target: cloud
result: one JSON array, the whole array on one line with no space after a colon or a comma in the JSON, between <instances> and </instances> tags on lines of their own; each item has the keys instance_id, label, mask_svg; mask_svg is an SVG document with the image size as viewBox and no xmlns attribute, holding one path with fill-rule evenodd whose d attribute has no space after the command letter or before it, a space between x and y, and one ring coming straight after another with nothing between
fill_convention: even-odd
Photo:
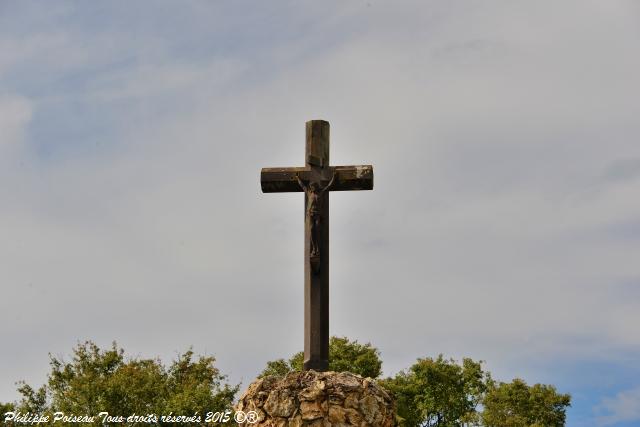
<instances>
[{"instance_id":1,"label":"cloud","mask_svg":"<svg viewBox=\"0 0 640 427\"><path fill-rule=\"evenodd\" d=\"M608 166L603 177L606 179L614 181L632 179L640 176L640 160L639 156L634 158L618 159Z\"/></svg>"},{"instance_id":2,"label":"cloud","mask_svg":"<svg viewBox=\"0 0 640 427\"><path fill-rule=\"evenodd\" d=\"M34 103L26 97L18 95L0 95L0 154L3 158L0 164L3 164L8 161L7 156L13 156L23 148L19 144L24 141L25 134L33 116L34 107Z\"/></svg>"},{"instance_id":3,"label":"cloud","mask_svg":"<svg viewBox=\"0 0 640 427\"><path fill-rule=\"evenodd\" d=\"M636 388L620 392L614 397L605 397L600 404L596 408L596 412L605 414L597 416L597 423L601 426L608 426L621 422L640 421L640 386Z\"/></svg>"},{"instance_id":4,"label":"cloud","mask_svg":"<svg viewBox=\"0 0 640 427\"><path fill-rule=\"evenodd\" d=\"M32 102L27 97L16 95L5 95L0 97L0 144L14 144L23 139L24 133L32 118L34 106Z\"/></svg>"},{"instance_id":5,"label":"cloud","mask_svg":"<svg viewBox=\"0 0 640 427\"><path fill-rule=\"evenodd\" d=\"M332 332L371 342L381 348L388 373L407 367L417 357L440 353L483 358L505 379L540 360L550 366L560 359L612 359L619 351L639 352L638 303L617 285L640 276L636 256L639 242L627 231L639 214L637 161L638 136L636 87L640 68L633 26L620 4L521 5L405 2L398 6L372 1L319 9L283 8L281 14L263 9L218 10L214 6L146 8L129 15L117 6L105 6L98 25L91 10L66 11L62 20L23 40L7 36L0 45L10 48L0 67L12 94L0 99L2 140L24 140L30 148L4 172L1 255L10 266L4 270L6 291L31 307L30 315L19 305L5 302L0 317L16 327L10 332L15 351L1 365L0 377L17 379L46 365L46 352L67 352L77 339L92 338L108 343L114 338L135 353L167 356L191 344L216 352L224 371L249 380L265 361L298 351L302 340L302 201L300 195L260 194L258 172L261 167L303 164L305 120L327 118L332 124L332 164L372 163L376 171L375 191L332 195ZM531 383L545 371L530 368ZM7 386L0 400L13 397L12 385ZM47 337L39 338L45 319L49 327ZM25 359L26 354L42 354L39 360Z\"/></svg>"}]
</instances>

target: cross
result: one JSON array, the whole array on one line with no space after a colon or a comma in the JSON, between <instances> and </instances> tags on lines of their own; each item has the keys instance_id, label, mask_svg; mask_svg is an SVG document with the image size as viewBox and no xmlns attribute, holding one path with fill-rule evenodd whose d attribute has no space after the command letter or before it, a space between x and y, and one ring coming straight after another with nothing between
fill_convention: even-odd
<instances>
[{"instance_id":1,"label":"cross","mask_svg":"<svg viewBox=\"0 0 640 427\"><path fill-rule=\"evenodd\" d=\"M328 370L329 336L329 191L366 190L373 190L373 169L372 165L350 166L329 166L329 122L322 120L306 121L306 132L305 167L263 168L261 172L261 185L263 193L284 192L305 192L304 298L304 370L324 371Z\"/></svg>"}]
</instances>

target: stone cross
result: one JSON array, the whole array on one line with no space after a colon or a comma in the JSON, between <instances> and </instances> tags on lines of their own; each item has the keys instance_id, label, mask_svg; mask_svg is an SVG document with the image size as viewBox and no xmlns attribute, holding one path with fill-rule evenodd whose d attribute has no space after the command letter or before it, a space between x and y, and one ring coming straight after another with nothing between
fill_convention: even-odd
<instances>
[{"instance_id":1,"label":"stone cross","mask_svg":"<svg viewBox=\"0 0 640 427\"><path fill-rule=\"evenodd\" d=\"M372 165L352 166L329 166L329 123L322 120L306 121L306 134L305 167L263 168L261 172L261 185L263 193L282 192L305 192L304 297L304 370L324 371L328 370L329 326L329 191L366 190L373 190L373 169Z\"/></svg>"}]
</instances>

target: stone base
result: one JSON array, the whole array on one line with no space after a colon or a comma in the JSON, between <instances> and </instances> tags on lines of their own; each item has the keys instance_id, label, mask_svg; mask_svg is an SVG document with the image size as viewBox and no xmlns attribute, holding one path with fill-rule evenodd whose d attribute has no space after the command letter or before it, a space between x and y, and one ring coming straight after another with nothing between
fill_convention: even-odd
<instances>
[{"instance_id":1,"label":"stone base","mask_svg":"<svg viewBox=\"0 0 640 427\"><path fill-rule=\"evenodd\" d=\"M258 422L253 424L247 422L239 425L249 427L297 427L304 426L327 427L332 426L336 427L359 426L391 427L395 425L395 414L393 401L387 393L371 379L345 372L317 372L312 371L292 372L283 378L271 376L259 379L252 383L240 399L235 409L245 411L256 411L258 415Z\"/></svg>"}]
</instances>

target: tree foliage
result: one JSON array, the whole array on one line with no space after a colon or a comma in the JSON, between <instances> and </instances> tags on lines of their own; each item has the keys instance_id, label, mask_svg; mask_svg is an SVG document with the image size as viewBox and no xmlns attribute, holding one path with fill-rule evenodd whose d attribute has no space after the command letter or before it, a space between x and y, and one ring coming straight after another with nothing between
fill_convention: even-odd
<instances>
[{"instance_id":1,"label":"tree foliage","mask_svg":"<svg viewBox=\"0 0 640 427\"><path fill-rule=\"evenodd\" d=\"M517 378L511 383L496 383L488 371L483 370L482 363L465 357L460 363L440 355L436 358L421 358L408 369L392 377L378 380L380 384L395 397L399 425L406 427L451 427L474 426L499 427L551 427L564 426L566 409L570 404L570 395L557 394L554 387L540 384L529 386ZM345 338L331 337L329 351L329 369L335 371L349 371L367 377L378 378L381 374L380 352L369 344L363 345ZM303 352L298 352L288 359L279 359L268 363L260 376L272 375L283 376L289 372L302 370Z\"/></svg>"},{"instance_id":2,"label":"tree foliage","mask_svg":"<svg viewBox=\"0 0 640 427\"><path fill-rule=\"evenodd\" d=\"M134 414L190 415L198 413L202 416L208 412L224 411L231 408L239 386L228 385L225 378L214 365L215 359L211 357L195 357L190 349L167 367L157 359L125 358L124 351L114 343L111 348L103 350L90 341L75 347L70 363L51 356L51 370L45 385L36 389L25 383L20 384L18 390L22 397L18 403L0 404L0 415L10 411L35 414L50 415L57 411L72 414L96 415L101 412L126 416ZM567 408L570 404L570 395L559 394L553 386L538 384L531 386L516 378L511 383L495 382L479 362L466 358L460 363L441 355L436 358L420 358L410 368L378 382L395 397L399 425L405 427L453 427L474 426L497 427L560 427L565 425ZM379 351L368 343L364 345L346 338L331 337L329 351L329 370L349 371L365 377L380 378L382 370ZM281 375L302 369L304 353L298 352L290 358L268 362L261 375ZM57 426L78 425L64 422L55 422ZM159 421L156 425L173 425Z\"/></svg>"},{"instance_id":3,"label":"tree foliage","mask_svg":"<svg viewBox=\"0 0 640 427\"><path fill-rule=\"evenodd\" d=\"M378 378L382 372L382 363L380 359L379 351L369 343L361 344L356 340L352 341L345 337L331 337L329 344L329 370L339 372L348 371L365 377ZM267 362L267 366L260 375L261 377L269 375L273 375L282 376L292 371L301 371L303 367L303 361L304 357L303 352L298 352L287 360L283 359Z\"/></svg>"},{"instance_id":4,"label":"tree foliage","mask_svg":"<svg viewBox=\"0 0 640 427\"><path fill-rule=\"evenodd\" d=\"M561 427L565 425L566 417L566 407L570 405L570 396L566 394L558 394L554 386L537 384L529 386L522 379L515 379L510 383L490 383L484 401L484 410L482 414L483 424L488 427Z\"/></svg>"},{"instance_id":5,"label":"tree foliage","mask_svg":"<svg viewBox=\"0 0 640 427\"><path fill-rule=\"evenodd\" d=\"M166 368L159 359L125 359L123 350L114 343L110 349L102 350L93 342L86 342L75 347L72 361L66 363L60 359L50 356L51 371L46 384L37 390L26 384L22 383L18 390L23 398L13 406L22 413L49 414L59 411L69 414L97 415L101 412L122 416L155 414L160 415L176 414L189 415L197 412L202 415L210 411L223 411L231 407L238 387L225 383L226 378L214 365L214 357L195 357L190 349ZM56 421L55 425L66 425ZM7 411L12 409L7 405ZM102 424L96 420L96 425Z\"/></svg>"},{"instance_id":6,"label":"tree foliage","mask_svg":"<svg viewBox=\"0 0 640 427\"><path fill-rule=\"evenodd\" d=\"M452 359L447 360L441 355L435 359L430 358L420 359L406 371L401 372L394 377L383 380L380 384L390 391L396 399L398 415L401 423L406 426L443 427L449 427L467 425L477 425L480 418L477 409L482 400L490 375L482 370L481 362L476 362L466 357L460 366Z\"/></svg>"}]
</instances>

